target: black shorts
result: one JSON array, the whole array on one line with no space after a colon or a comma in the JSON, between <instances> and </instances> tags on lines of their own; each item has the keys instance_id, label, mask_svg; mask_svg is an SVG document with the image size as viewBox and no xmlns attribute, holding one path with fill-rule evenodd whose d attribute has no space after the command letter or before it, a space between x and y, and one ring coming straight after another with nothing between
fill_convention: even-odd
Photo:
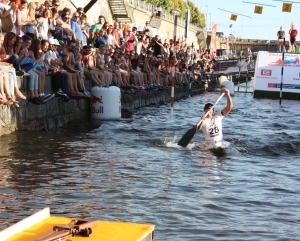
<instances>
[{"instance_id":1,"label":"black shorts","mask_svg":"<svg viewBox=\"0 0 300 241\"><path fill-rule=\"evenodd\" d=\"M296 38L291 38L290 40L291 44L294 44L296 40Z\"/></svg>"}]
</instances>

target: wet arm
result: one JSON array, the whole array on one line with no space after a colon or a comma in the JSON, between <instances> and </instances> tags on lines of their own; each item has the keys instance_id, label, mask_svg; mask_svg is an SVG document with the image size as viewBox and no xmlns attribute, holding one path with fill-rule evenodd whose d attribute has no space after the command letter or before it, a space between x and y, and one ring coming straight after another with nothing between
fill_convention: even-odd
<instances>
[{"instance_id":1,"label":"wet arm","mask_svg":"<svg viewBox=\"0 0 300 241\"><path fill-rule=\"evenodd\" d=\"M223 91L221 92L225 93L227 100L227 104L226 106L222 111L223 116L225 116L229 114L233 107L233 103L232 99L230 95L230 93L228 89L223 88Z\"/></svg>"}]
</instances>

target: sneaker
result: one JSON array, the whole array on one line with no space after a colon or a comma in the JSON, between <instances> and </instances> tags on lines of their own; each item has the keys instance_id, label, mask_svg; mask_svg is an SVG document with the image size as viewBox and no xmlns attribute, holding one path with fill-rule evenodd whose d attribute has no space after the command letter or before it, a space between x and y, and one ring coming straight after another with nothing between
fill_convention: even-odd
<instances>
[{"instance_id":1,"label":"sneaker","mask_svg":"<svg viewBox=\"0 0 300 241\"><path fill-rule=\"evenodd\" d=\"M49 100L54 97L54 94L46 94L41 97L39 97L43 104L44 103L45 103Z\"/></svg>"},{"instance_id":2,"label":"sneaker","mask_svg":"<svg viewBox=\"0 0 300 241\"><path fill-rule=\"evenodd\" d=\"M67 97L67 94L62 91L59 91L55 93L55 98L62 98Z\"/></svg>"},{"instance_id":3,"label":"sneaker","mask_svg":"<svg viewBox=\"0 0 300 241\"><path fill-rule=\"evenodd\" d=\"M84 91L80 93L82 93L82 98L90 98L90 94L88 93L86 92L88 91Z\"/></svg>"},{"instance_id":4,"label":"sneaker","mask_svg":"<svg viewBox=\"0 0 300 241\"><path fill-rule=\"evenodd\" d=\"M28 101L36 105L41 105L42 104L39 100L38 101L39 97L36 97L28 99Z\"/></svg>"},{"instance_id":5,"label":"sneaker","mask_svg":"<svg viewBox=\"0 0 300 241\"><path fill-rule=\"evenodd\" d=\"M62 97L63 101L66 102L70 102L71 100L71 98L66 95L65 97Z\"/></svg>"},{"instance_id":6,"label":"sneaker","mask_svg":"<svg viewBox=\"0 0 300 241\"><path fill-rule=\"evenodd\" d=\"M85 89L84 88L84 92L88 97L89 95L89 99L91 95L90 92L89 92Z\"/></svg>"}]
</instances>

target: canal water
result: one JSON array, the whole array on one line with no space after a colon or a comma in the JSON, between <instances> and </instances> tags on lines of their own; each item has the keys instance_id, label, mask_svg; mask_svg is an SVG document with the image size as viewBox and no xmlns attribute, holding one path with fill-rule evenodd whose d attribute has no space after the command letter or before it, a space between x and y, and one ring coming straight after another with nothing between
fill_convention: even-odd
<instances>
[{"instance_id":1,"label":"canal water","mask_svg":"<svg viewBox=\"0 0 300 241\"><path fill-rule=\"evenodd\" d=\"M224 137L230 146L225 153L215 153L205 148L202 133L198 132L187 148L180 148L176 143L186 131L196 124L206 102L215 102L221 94L217 90L174 103L174 115L171 119L169 105L145 107L135 111L132 118L100 123L75 123L57 133L31 132L18 132L0 137L1 150L0 157L0 230L45 207L50 207L53 215L73 217L86 217L106 220L156 224L155 240L190 241L197 240L299 240L300 220L299 206L300 202L300 138L299 118L300 106L298 101L283 100L280 108L278 100L264 99L254 99L250 93L239 92L233 97L234 109L223 121ZM215 109L220 109L227 104L224 96Z\"/></svg>"}]
</instances>

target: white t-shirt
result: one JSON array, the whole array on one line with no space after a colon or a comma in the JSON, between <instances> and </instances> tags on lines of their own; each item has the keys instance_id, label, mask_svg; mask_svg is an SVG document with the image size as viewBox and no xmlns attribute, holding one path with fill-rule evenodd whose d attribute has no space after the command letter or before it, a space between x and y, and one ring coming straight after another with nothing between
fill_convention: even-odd
<instances>
[{"instance_id":1,"label":"white t-shirt","mask_svg":"<svg viewBox=\"0 0 300 241\"><path fill-rule=\"evenodd\" d=\"M222 127L222 120L224 117L221 112L222 111L217 111L217 112L213 114L212 118L208 119L205 119L204 121L201 129L205 137L205 140L210 141L221 141L223 140Z\"/></svg>"},{"instance_id":2,"label":"white t-shirt","mask_svg":"<svg viewBox=\"0 0 300 241\"><path fill-rule=\"evenodd\" d=\"M54 60L58 58L57 57L56 52L55 52L51 50L50 50L46 52L44 59L50 61L50 60Z\"/></svg>"},{"instance_id":3,"label":"white t-shirt","mask_svg":"<svg viewBox=\"0 0 300 241\"><path fill-rule=\"evenodd\" d=\"M39 33L41 38L45 40L48 40L49 36L48 37L49 24L48 19L44 18L43 19L41 23L37 25L37 29Z\"/></svg>"},{"instance_id":4,"label":"white t-shirt","mask_svg":"<svg viewBox=\"0 0 300 241\"><path fill-rule=\"evenodd\" d=\"M112 35L110 34L108 34L107 37L108 37L107 40L108 45L113 46L111 47L115 48L115 41Z\"/></svg>"},{"instance_id":5,"label":"white t-shirt","mask_svg":"<svg viewBox=\"0 0 300 241\"><path fill-rule=\"evenodd\" d=\"M9 6L4 4L0 2L0 11L3 12L7 11L10 7Z\"/></svg>"}]
</instances>

